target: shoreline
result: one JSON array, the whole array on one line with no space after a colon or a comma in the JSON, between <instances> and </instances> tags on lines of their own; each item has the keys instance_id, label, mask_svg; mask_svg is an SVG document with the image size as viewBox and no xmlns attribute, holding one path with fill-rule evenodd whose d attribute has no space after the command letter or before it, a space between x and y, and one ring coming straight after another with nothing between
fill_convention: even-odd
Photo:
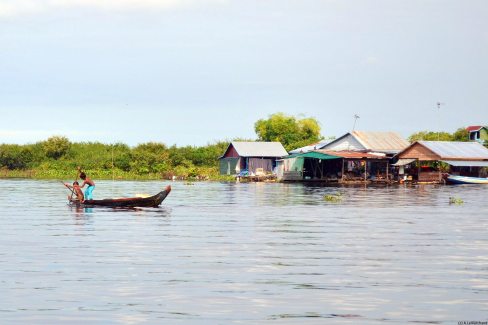
<instances>
[{"instance_id":1,"label":"shoreline","mask_svg":"<svg viewBox=\"0 0 488 325\"><path fill-rule=\"evenodd\" d=\"M102 180L138 181L150 181L161 180L170 181L174 180L185 181L235 181L235 177L216 175L207 175L194 177L173 175L168 176L166 175L152 173L143 175L118 171L116 173L112 173L112 171L90 170L86 170L86 173L95 179ZM0 179L18 179L49 180L72 179L76 179L76 173L61 172L53 170L10 170L0 169Z\"/></svg>"}]
</instances>

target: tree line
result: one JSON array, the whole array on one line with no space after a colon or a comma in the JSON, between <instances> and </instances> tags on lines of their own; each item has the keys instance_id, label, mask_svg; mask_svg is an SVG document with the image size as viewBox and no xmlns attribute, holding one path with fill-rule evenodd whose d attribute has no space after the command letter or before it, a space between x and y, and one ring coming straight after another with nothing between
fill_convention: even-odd
<instances>
[{"instance_id":1,"label":"tree line","mask_svg":"<svg viewBox=\"0 0 488 325\"><path fill-rule=\"evenodd\" d=\"M451 133L446 132L424 131L417 132L409 136L408 140L412 143L416 141L422 140L427 141L459 141L464 142L469 141L469 133L466 128L460 127L455 132Z\"/></svg>"},{"instance_id":2,"label":"tree line","mask_svg":"<svg viewBox=\"0 0 488 325\"><path fill-rule=\"evenodd\" d=\"M217 170L217 159L227 147L228 143L222 141L199 147L190 146L178 147L174 145L169 147L163 143L151 142L145 143L132 147L122 143L108 144L97 142L71 142L65 136L53 136L46 140L27 145L9 144L0 144L0 167L5 174L9 171L30 171L33 176L48 178L70 176L79 167L89 172L96 177L109 178L115 175L120 178L170 178L175 175L186 178L198 177L209 178L216 176Z\"/></svg>"},{"instance_id":3,"label":"tree line","mask_svg":"<svg viewBox=\"0 0 488 325\"><path fill-rule=\"evenodd\" d=\"M224 140L202 146L168 146L164 143L154 142L141 143L133 148L123 143L107 144L99 142L72 142L64 136L52 136L46 140L31 144L22 145L16 144L0 144L0 176L14 176L48 178L62 178L75 175L76 169L80 167L94 177L102 178L147 179L170 178L174 176L184 178L219 179L218 159L225 151L230 141ZM275 113L264 119L257 120L254 127L258 141L276 141L281 142L287 151L317 142L322 140L320 123L314 117L296 117L287 115L283 113ZM411 142L419 140L468 141L468 133L463 127L452 134L445 132L422 131L413 134L408 138Z\"/></svg>"}]
</instances>

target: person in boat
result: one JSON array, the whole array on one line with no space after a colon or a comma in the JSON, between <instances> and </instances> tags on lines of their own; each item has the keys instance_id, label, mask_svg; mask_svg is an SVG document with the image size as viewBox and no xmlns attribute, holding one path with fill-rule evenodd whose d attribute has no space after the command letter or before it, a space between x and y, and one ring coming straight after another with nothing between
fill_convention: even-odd
<instances>
[{"instance_id":1,"label":"person in boat","mask_svg":"<svg viewBox=\"0 0 488 325\"><path fill-rule=\"evenodd\" d=\"M83 172L81 172L79 176L83 181L82 185L79 187L82 188L86 185L87 185L87 187L84 194L86 200L91 200L94 198L93 197L92 193L95 188L95 184L93 180L92 180Z\"/></svg>"},{"instance_id":2,"label":"person in boat","mask_svg":"<svg viewBox=\"0 0 488 325\"><path fill-rule=\"evenodd\" d=\"M76 196L76 200L80 202L83 202L84 200L84 195L77 181L74 181L72 185L68 184L70 183L65 183L65 186L73 190L73 192ZM73 199L72 195L68 195L68 200L73 200Z\"/></svg>"}]
</instances>

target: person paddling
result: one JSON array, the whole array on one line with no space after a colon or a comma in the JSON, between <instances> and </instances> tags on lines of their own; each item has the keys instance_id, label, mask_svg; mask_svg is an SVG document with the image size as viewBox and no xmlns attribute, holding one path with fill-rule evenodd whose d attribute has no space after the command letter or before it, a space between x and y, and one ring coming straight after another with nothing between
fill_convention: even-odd
<instances>
[{"instance_id":1,"label":"person paddling","mask_svg":"<svg viewBox=\"0 0 488 325\"><path fill-rule=\"evenodd\" d=\"M68 200L71 201L72 201L72 197L74 193L76 196L76 200L82 203L83 203L84 199L84 195L77 181L75 181L74 180L73 185L71 185L68 183L64 183L64 184L67 188L72 189L72 195L68 195Z\"/></svg>"},{"instance_id":2,"label":"person paddling","mask_svg":"<svg viewBox=\"0 0 488 325\"><path fill-rule=\"evenodd\" d=\"M84 172L80 172L80 174L79 176L83 181L82 185L79 187L82 188L86 185L88 185L88 186L85 191L84 195L86 200L91 200L94 198L93 197L92 193L95 187L95 185L94 181L89 178Z\"/></svg>"}]
</instances>

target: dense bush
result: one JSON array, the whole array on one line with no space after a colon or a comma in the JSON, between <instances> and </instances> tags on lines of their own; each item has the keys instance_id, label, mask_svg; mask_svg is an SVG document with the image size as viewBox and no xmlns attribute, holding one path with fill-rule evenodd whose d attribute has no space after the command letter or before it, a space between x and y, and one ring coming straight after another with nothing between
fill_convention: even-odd
<instances>
[{"instance_id":1,"label":"dense bush","mask_svg":"<svg viewBox=\"0 0 488 325\"><path fill-rule=\"evenodd\" d=\"M424 131L417 132L411 135L408 139L410 142L421 141L421 140L428 141L462 141L464 142L469 141L469 133L466 128L459 128L453 133L444 132Z\"/></svg>"},{"instance_id":2,"label":"dense bush","mask_svg":"<svg viewBox=\"0 0 488 325\"><path fill-rule=\"evenodd\" d=\"M33 153L31 148L25 146L15 145L10 145L4 144L0 146L0 167L5 167L9 169L26 169L33 160Z\"/></svg>"},{"instance_id":3,"label":"dense bush","mask_svg":"<svg viewBox=\"0 0 488 325\"><path fill-rule=\"evenodd\" d=\"M43 146L46 156L53 159L58 159L65 155L69 150L71 145L70 141L65 137L61 136L55 136L48 138L43 144Z\"/></svg>"},{"instance_id":4,"label":"dense bush","mask_svg":"<svg viewBox=\"0 0 488 325\"><path fill-rule=\"evenodd\" d=\"M200 147L187 146L183 147L172 146L168 147L162 143L151 142L140 144L132 148L122 143L108 144L97 142L70 142L67 138L56 136L41 142L25 145L14 145L6 144L0 145L0 169L15 171L30 171L26 173L12 172L11 175L28 175L45 178L55 178L76 177L78 166L95 178L126 178L141 179L182 177L207 179L218 177L218 157L223 154L229 142L219 142Z\"/></svg>"}]
</instances>

